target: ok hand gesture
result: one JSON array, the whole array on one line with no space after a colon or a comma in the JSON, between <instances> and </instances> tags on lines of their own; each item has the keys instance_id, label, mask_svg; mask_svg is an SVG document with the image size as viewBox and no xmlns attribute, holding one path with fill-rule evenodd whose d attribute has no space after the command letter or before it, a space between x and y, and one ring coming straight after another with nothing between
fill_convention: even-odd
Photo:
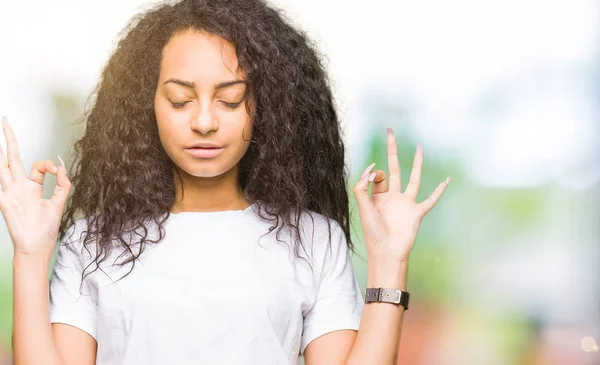
<instances>
[{"instance_id":1,"label":"ok hand gesture","mask_svg":"<svg viewBox=\"0 0 600 365\"><path fill-rule=\"evenodd\" d=\"M426 213L430 211L437 202L447 187L450 179L440 183L431 196L421 203L416 202L417 195L420 187L423 161L423 149L420 143L417 147L409 182L406 190L402 194L400 164L397 152L396 140L392 130L388 127L387 134L387 153L389 178L387 179L384 171L379 170L371 171L375 163L368 166L353 189L357 202L369 262L403 263L408 261L410 252L414 244L420 223ZM369 182L373 180L372 200L368 192Z\"/></svg>"},{"instance_id":2,"label":"ok hand gesture","mask_svg":"<svg viewBox=\"0 0 600 365\"><path fill-rule=\"evenodd\" d=\"M14 247L14 254L28 254L51 253L56 243L62 213L71 187L71 183L66 174L66 168L60 156L61 164L58 168L51 159L34 162L29 178L25 176L21 162L16 138L11 127L8 123L7 118L2 116L2 126L7 144L7 160L0 148L0 210L6 222ZM57 176L57 183L53 195L50 199L43 199L43 183L46 172Z\"/></svg>"}]
</instances>

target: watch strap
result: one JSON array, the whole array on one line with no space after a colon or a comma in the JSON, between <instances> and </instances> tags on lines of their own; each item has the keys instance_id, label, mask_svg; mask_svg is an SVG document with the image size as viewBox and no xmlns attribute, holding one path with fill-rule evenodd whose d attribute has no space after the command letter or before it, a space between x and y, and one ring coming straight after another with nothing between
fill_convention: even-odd
<instances>
[{"instance_id":1,"label":"watch strap","mask_svg":"<svg viewBox=\"0 0 600 365\"><path fill-rule=\"evenodd\" d=\"M367 288L365 295L365 303L376 302L384 302L398 304L402 305L408 311L408 306L410 295L408 292L395 289L375 288Z\"/></svg>"}]
</instances>

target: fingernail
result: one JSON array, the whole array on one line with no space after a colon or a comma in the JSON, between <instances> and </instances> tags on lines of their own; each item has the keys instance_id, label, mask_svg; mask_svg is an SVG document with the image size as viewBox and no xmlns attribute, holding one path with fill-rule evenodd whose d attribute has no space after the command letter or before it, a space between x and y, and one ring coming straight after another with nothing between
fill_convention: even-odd
<instances>
[{"instance_id":1,"label":"fingernail","mask_svg":"<svg viewBox=\"0 0 600 365\"><path fill-rule=\"evenodd\" d=\"M375 165L377 163L373 163L369 165L364 171L361 175L361 179L364 179L370 171Z\"/></svg>"},{"instance_id":2,"label":"fingernail","mask_svg":"<svg viewBox=\"0 0 600 365\"><path fill-rule=\"evenodd\" d=\"M8 125L8 121L7 116L2 116L2 125L3 127L7 125Z\"/></svg>"},{"instance_id":3,"label":"fingernail","mask_svg":"<svg viewBox=\"0 0 600 365\"><path fill-rule=\"evenodd\" d=\"M368 180L372 182L374 179L376 175L376 174L375 170L373 173L372 171L369 175L369 176Z\"/></svg>"},{"instance_id":4,"label":"fingernail","mask_svg":"<svg viewBox=\"0 0 600 365\"><path fill-rule=\"evenodd\" d=\"M447 178L445 182L448 184L450 183L451 179L452 178L448 177Z\"/></svg>"},{"instance_id":5,"label":"fingernail","mask_svg":"<svg viewBox=\"0 0 600 365\"><path fill-rule=\"evenodd\" d=\"M387 133L389 134L393 134L393 129L389 127L387 129Z\"/></svg>"},{"instance_id":6,"label":"fingernail","mask_svg":"<svg viewBox=\"0 0 600 365\"><path fill-rule=\"evenodd\" d=\"M66 167L64 162L61 157L57 154L58 158L59 159L61 164L66 171Z\"/></svg>"},{"instance_id":7,"label":"fingernail","mask_svg":"<svg viewBox=\"0 0 600 365\"><path fill-rule=\"evenodd\" d=\"M423 144L420 142L418 142L417 147L418 150L422 151L423 149Z\"/></svg>"}]
</instances>

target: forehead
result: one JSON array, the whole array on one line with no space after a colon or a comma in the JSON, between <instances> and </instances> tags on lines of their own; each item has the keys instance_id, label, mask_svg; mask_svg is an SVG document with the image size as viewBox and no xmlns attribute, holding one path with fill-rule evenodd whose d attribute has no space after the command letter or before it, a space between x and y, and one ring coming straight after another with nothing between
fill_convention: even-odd
<instances>
[{"instance_id":1,"label":"forehead","mask_svg":"<svg viewBox=\"0 0 600 365\"><path fill-rule=\"evenodd\" d=\"M192 80L198 84L207 83L215 83L243 76L243 72L239 67L235 49L232 43L218 36L195 30L188 30L175 34L164 47L161 65L160 76L162 80L172 77L177 77Z\"/></svg>"}]
</instances>

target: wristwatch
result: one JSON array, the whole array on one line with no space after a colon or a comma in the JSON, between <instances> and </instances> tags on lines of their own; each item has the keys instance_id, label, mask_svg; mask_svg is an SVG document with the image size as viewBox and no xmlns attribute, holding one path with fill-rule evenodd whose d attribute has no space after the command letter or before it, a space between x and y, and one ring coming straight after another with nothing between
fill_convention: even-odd
<instances>
[{"instance_id":1,"label":"wristwatch","mask_svg":"<svg viewBox=\"0 0 600 365\"><path fill-rule=\"evenodd\" d=\"M410 294L408 292L395 289L373 288L367 288L365 296L365 303L376 302L384 302L398 304L402 305L408 311L408 306Z\"/></svg>"}]
</instances>

